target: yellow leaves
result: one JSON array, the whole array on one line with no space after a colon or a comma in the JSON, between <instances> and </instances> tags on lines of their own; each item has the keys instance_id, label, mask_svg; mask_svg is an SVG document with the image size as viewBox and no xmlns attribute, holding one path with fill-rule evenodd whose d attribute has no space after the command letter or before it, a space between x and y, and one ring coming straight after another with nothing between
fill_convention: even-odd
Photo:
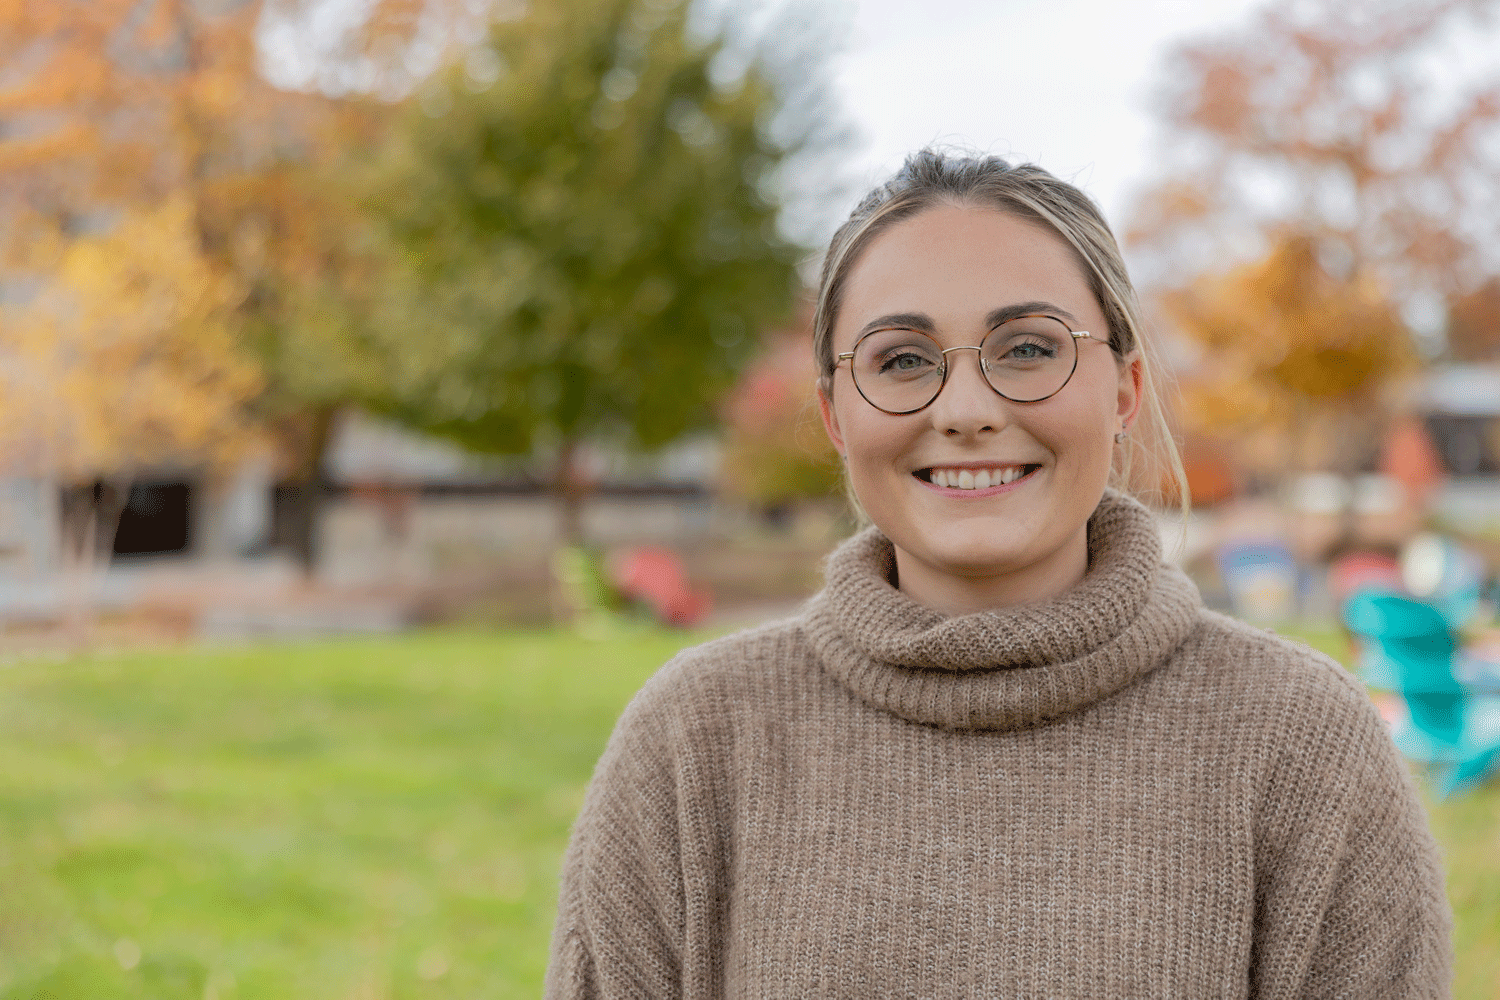
<instances>
[{"instance_id":1,"label":"yellow leaves","mask_svg":"<svg viewBox=\"0 0 1500 1000\"><path fill-rule=\"evenodd\" d=\"M0 444L12 459L36 466L41 473L82 480L149 465L209 463L229 458L249 434L244 405L263 388L259 369L241 355L231 322L240 289L200 254L192 207L179 198L152 210L126 213L108 233L76 239L64 250L49 284L26 307L7 310L1 349L7 356L7 376L0 390Z\"/></svg>"},{"instance_id":2,"label":"yellow leaves","mask_svg":"<svg viewBox=\"0 0 1500 1000\"><path fill-rule=\"evenodd\" d=\"M200 115L207 115L217 119L231 119L242 110L241 103L246 100L249 82L243 74L222 67L199 74L192 82L186 93L190 97L193 110Z\"/></svg>"},{"instance_id":3,"label":"yellow leaves","mask_svg":"<svg viewBox=\"0 0 1500 1000\"><path fill-rule=\"evenodd\" d=\"M0 174L44 167L81 155L94 148L94 133L80 125L72 124L30 135L10 138L0 144Z\"/></svg>"},{"instance_id":4,"label":"yellow leaves","mask_svg":"<svg viewBox=\"0 0 1500 1000\"><path fill-rule=\"evenodd\" d=\"M1360 271L1338 281L1319 263L1313 240L1303 236L1283 237L1263 260L1200 279L1183 291L1166 296L1165 305L1180 330L1204 348L1203 362L1184 384L1185 415L1195 430L1223 433L1265 424L1288 426L1288 421L1308 406L1346 406L1372 400L1381 386L1415 362L1409 336L1379 284Z\"/></svg>"}]
</instances>

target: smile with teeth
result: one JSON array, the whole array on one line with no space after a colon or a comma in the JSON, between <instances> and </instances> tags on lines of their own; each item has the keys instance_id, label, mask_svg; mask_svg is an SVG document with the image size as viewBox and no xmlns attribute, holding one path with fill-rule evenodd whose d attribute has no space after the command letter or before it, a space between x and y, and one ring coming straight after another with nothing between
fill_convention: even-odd
<instances>
[{"instance_id":1,"label":"smile with teeth","mask_svg":"<svg viewBox=\"0 0 1500 1000\"><path fill-rule=\"evenodd\" d=\"M1001 468L982 469L936 468L920 470L918 475L935 486L968 490L986 489L995 486L1008 484L1020 478L1036 466L1020 465Z\"/></svg>"}]
</instances>

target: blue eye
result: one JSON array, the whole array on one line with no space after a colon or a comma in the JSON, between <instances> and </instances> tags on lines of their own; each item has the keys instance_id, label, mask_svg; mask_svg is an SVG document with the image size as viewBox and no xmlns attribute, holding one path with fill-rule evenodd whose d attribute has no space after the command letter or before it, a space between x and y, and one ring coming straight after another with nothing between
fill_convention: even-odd
<instances>
[{"instance_id":1,"label":"blue eye","mask_svg":"<svg viewBox=\"0 0 1500 1000\"><path fill-rule=\"evenodd\" d=\"M917 371L931 363L928 359L919 354L911 352L903 352L888 357L880 364L879 372L884 373L891 372L908 373Z\"/></svg>"},{"instance_id":2,"label":"blue eye","mask_svg":"<svg viewBox=\"0 0 1500 1000\"><path fill-rule=\"evenodd\" d=\"M1057 357L1059 352L1054 344L1046 341L1031 340L1017 343L1011 346L1006 356L1021 361L1030 361L1049 360Z\"/></svg>"}]
</instances>

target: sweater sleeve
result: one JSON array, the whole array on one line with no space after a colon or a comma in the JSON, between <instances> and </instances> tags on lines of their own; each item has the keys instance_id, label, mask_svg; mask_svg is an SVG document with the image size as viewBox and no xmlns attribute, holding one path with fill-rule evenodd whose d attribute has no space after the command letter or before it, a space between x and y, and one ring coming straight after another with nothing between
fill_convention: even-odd
<instances>
[{"instance_id":1,"label":"sweater sleeve","mask_svg":"<svg viewBox=\"0 0 1500 1000\"><path fill-rule=\"evenodd\" d=\"M558 911L544 993L547 1000L611 1000L631 998L666 1000L680 996L684 910L677 817L677 797L669 714L654 708L649 685L626 709L597 766L563 861Z\"/></svg>"},{"instance_id":2,"label":"sweater sleeve","mask_svg":"<svg viewBox=\"0 0 1500 1000\"><path fill-rule=\"evenodd\" d=\"M1256 907L1250 995L1260 1000L1334 997L1388 1000L1449 997L1451 918L1437 846L1430 835L1423 806L1379 716L1353 680L1330 662L1321 666L1328 684L1304 693L1296 718L1279 750L1255 821Z\"/></svg>"}]
</instances>

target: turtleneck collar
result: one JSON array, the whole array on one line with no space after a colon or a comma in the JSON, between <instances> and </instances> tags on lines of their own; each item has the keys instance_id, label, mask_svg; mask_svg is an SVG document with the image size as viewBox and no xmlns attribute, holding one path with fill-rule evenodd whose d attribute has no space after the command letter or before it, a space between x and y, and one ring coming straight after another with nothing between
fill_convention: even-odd
<instances>
[{"instance_id":1,"label":"turtleneck collar","mask_svg":"<svg viewBox=\"0 0 1500 1000\"><path fill-rule=\"evenodd\" d=\"M1089 571L1078 585L1052 601L950 617L919 605L891 585L895 558L891 543L873 526L849 539L828 558L825 589L810 601L805 618L807 633L825 668L866 702L915 722L955 729L1006 730L1037 726L1100 701L1162 664L1195 626L1201 601L1195 587L1178 569L1162 564L1159 534L1150 513L1130 497L1108 490L1088 524Z\"/></svg>"}]
</instances>

